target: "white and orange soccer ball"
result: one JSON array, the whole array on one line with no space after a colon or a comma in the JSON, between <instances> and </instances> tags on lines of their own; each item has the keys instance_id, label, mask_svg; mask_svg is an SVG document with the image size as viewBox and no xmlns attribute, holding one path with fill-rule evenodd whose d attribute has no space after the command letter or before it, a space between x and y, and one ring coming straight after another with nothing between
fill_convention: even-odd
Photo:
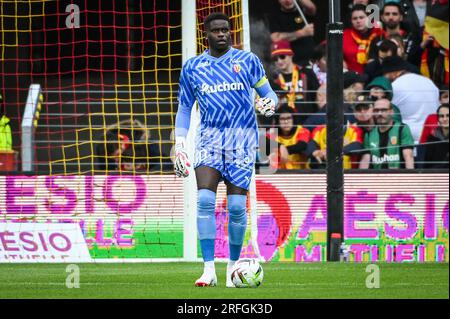
<instances>
[{"instance_id":1,"label":"white and orange soccer ball","mask_svg":"<svg viewBox=\"0 0 450 319\"><path fill-rule=\"evenodd\" d=\"M231 279L236 288L256 288L260 286L263 280L264 276L263 268L259 262L255 259L239 259L235 264L232 270L231 275Z\"/></svg>"}]
</instances>

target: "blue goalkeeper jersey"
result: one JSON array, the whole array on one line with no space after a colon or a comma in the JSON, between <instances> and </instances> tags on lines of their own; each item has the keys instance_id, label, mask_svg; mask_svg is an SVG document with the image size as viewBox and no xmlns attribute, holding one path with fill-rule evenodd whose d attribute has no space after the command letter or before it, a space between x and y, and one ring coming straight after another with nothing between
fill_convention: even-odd
<instances>
[{"instance_id":1,"label":"blue goalkeeper jersey","mask_svg":"<svg viewBox=\"0 0 450 319\"><path fill-rule=\"evenodd\" d=\"M207 145L224 149L235 149L253 147L257 147L258 132L254 105L253 88L258 87L267 82L264 69L260 60L255 54L246 51L230 48L226 54L218 58L212 56L206 51L199 56L189 59L183 67L180 78L179 97L179 107L190 110L197 99L200 112L200 125L197 132L197 146Z\"/></svg>"}]
</instances>

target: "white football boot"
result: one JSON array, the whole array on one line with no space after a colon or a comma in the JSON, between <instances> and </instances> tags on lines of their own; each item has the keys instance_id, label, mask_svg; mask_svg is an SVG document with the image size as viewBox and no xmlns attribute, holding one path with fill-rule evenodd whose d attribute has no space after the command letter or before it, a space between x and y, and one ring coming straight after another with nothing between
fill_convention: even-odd
<instances>
[{"instance_id":1,"label":"white football boot","mask_svg":"<svg viewBox=\"0 0 450 319\"><path fill-rule=\"evenodd\" d=\"M235 286L232 281L231 276L234 265L234 262L232 265L228 264L227 266L226 277L226 287L229 288L235 288Z\"/></svg>"},{"instance_id":2,"label":"white football boot","mask_svg":"<svg viewBox=\"0 0 450 319\"><path fill-rule=\"evenodd\" d=\"M195 282L195 286L200 287L215 287L217 284L217 277L215 273L209 272L204 272L200 278Z\"/></svg>"}]
</instances>

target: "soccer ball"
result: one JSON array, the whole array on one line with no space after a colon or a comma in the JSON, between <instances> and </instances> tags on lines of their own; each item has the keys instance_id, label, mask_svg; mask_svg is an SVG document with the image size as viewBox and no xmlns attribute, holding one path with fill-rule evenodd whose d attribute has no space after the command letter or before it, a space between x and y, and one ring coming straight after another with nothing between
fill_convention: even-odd
<instances>
[{"instance_id":1,"label":"soccer ball","mask_svg":"<svg viewBox=\"0 0 450 319\"><path fill-rule=\"evenodd\" d=\"M231 279L236 288L256 288L261 285L264 276L263 269L259 262L255 259L239 259L235 264L232 270L231 275Z\"/></svg>"}]
</instances>

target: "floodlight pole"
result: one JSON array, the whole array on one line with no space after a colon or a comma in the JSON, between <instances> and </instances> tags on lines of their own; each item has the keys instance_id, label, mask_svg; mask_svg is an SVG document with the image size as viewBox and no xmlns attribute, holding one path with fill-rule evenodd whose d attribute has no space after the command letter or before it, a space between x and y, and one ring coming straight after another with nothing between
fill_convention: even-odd
<instances>
[{"instance_id":1,"label":"floodlight pole","mask_svg":"<svg viewBox=\"0 0 450 319\"><path fill-rule=\"evenodd\" d=\"M329 0L329 22L327 25L327 258L327 261L339 261L339 251L341 243L344 239L344 184L343 161L343 132L344 120L343 97L343 24L341 20L340 0Z\"/></svg>"}]
</instances>

